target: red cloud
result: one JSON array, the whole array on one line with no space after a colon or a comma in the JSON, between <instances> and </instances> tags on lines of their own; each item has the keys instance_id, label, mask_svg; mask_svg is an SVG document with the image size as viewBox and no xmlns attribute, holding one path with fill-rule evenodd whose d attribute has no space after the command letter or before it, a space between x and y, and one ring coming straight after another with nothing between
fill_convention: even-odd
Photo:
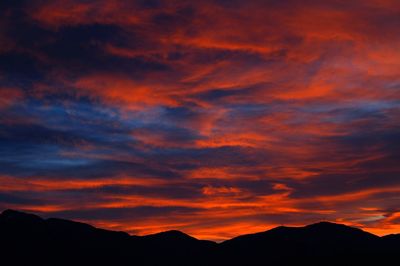
<instances>
[{"instance_id":1,"label":"red cloud","mask_svg":"<svg viewBox=\"0 0 400 266\"><path fill-rule=\"evenodd\" d=\"M24 97L24 95L22 91L18 89L12 88L6 88L2 87L4 88L0 88L0 109L5 109L19 103Z\"/></svg>"}]
</instances>

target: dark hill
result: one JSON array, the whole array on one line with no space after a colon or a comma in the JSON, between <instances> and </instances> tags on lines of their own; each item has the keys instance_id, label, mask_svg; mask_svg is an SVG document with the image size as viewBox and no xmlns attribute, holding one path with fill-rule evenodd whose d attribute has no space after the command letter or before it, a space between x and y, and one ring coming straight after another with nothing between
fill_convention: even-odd
<instances>
[{"instance_id":1,"label":"dark hill","mask_svg":"<svg viewBox=\"0 0 400 266\"><path fill-rule=\"evenodd\" d=\"M240 236L219 244L211 241L199 240L182 232L173 230L145 236L131 236L126 233L99 229L87 224L54 218L43 219L35 215L6 209L0 216L0 265L72 265L76 266L85 265L136 265L140 266L155 265L266 265L388 265L391 259L396 259L400 251L400 235L390 235L383 237L379 237L359 229L329 222L322 222L302 227L278 227L264 232Z\"/></svg>"},{"instance_id":2,"label":"dark hill","mask_svg":"<svg viewBox=\"0 0 400 266\"><path fill-rule=\"evenodd\" d=\"M334 261L336 263L343 263L342 258L349 258L347 259L370 257L380 245L380 239L379 237L356 228L349 227L344 225L326 222L322 222L302 227L286 227L282 226L260 233L246 235L240 236L224 242L221 245L221 249L224 256L232 258L231 265L241 265L244 263L250 263L253 265L264 265L261 263L267 254L270 261L276 263L284 262L291 263L299 260L317 264L319 263L326 264ZM374 255L372 259L377 259Z\"/></svg>"}]
</instances>

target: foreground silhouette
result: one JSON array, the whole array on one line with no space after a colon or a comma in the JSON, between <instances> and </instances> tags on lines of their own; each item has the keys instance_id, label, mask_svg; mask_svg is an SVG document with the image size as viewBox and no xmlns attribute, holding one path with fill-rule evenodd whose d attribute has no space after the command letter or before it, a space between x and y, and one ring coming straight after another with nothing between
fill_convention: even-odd
<instances>
[{"instance_id":1,"label":"foreground silhouette","mask_svg":"<svg viewBox=\"0 0 400 266\"><path fill-rule=\"evenodd\" d=\"M122 232L110 231L96 228L87 224L54 218L43 219L35 215L6 209L0 216L0 265L72 265L76 266L85 265L108 265L112 266L133 265L183 265L187 266L196 265L331 265L397 265L400 252L400 234L379 237L356 228L334 223L322 222L302 227L278 227L265 232L240 236L218 244L211 241L198 240L179 231L170 231L139 237Z\"/></svg>"}]
</instances>

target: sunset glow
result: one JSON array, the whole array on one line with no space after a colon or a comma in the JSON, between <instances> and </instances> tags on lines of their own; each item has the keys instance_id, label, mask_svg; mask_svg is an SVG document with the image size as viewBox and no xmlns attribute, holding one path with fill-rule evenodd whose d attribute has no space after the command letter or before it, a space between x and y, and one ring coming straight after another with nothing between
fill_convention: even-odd
<instances>
[{"instance_id":1,"label":"sunset glow","mask_svg":"<svg viewBox=\"0 0 400 266\"><path fill-rule=\"evenodd\" d=\"M103 228L121 230L140 235L173 229L181 230L198 238L220 241L242 234L263 231L278 225L298 226L324 220L352 225L380 235L400 232L400 2L396 0L315 1L311 0L237 0L173 1L46 0L42 1L0 1L0 210L10 208L37 213L45 217L58 217L87 222Z\"/></svg>"}]
</instances>

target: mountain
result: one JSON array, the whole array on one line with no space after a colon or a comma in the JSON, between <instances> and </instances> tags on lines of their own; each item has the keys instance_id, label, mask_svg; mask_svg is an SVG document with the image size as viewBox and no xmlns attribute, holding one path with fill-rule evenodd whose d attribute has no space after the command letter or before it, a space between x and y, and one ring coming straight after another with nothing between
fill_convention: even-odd
<instances>
[{"instance_id":1,"label":"mountain","mask_svg":"<svg viewBox=\"0 0 400 266\"><path fill-rule=\"evenodd\" d=\"M184 233L176 230L172 230L155 234L144 236L141 239L141 244L144 249L143 254L146 254L145 257L154 257L155 255L163 261L173 262L173 265L207 265L207 262L213 254L217 244L211 241L199 240ZM159 265L165 265L164 263Z\"/></svg>"},{"instance_id":2,"label":"mountain","mask_svg":"<svg viewBox=\"0 0 400 266\"><path fill-rule=\"evenodd\" d=\"M395 254L400 254L400 234L391 234L382 237L383 246L385 247L385 253L390 254L397 253Z\"/></svg>"},{"instance_id":3,"label":"mountain","mask_svg":"<svg viewBox=\"0 0 400 266\"><path fill-rule=\"evenodd\" d=\"M264 232L239 236L218 244L211 241L199 240L182 232L174 230L145 236L132 236L126 233L99 229L87 224L54 218L43 219L35 215L6 209L0 216L0 265L72 265L76 266L85 265L110 265L114 266L125 265L183 265L187 266L208 265L350 265L389 265L389 261L396 258L400 251L400 234L379 237L356 228L334 223L322 222L301 227L287 227L281 226Z\"/></svg>"},{"instance_id":4,"label":"mountain","mask_svg":"<svg viewBox=\"0 0 400 266\"><path fill-rule=\"evenodd\" d=\"M252 265L264 265L265 255L268 254L268 260L276 265L279 263L287 263L291 266L294 261L307 261L308 264L312 263L316 265L320 263L326 265L330 263L341 265L342 261L344 257L348 260L370 257L371 252L376 252L375 248L379 245L380 238L374 235L361 230L340 224L325 222L321 222L303 227L287 227L281 226L265 232L240 236L222 243L221 248L225 256L231 258L231 265L243 265L243 263L249 263Z\"/></svg>"},{"instance_id":5,"label":"mountain","mask_svg":"<svg viewBox=\"0 0 400 266\"><path fill-rule=\"evenodd\" d=\"M1 258L10 262L9 265L40 265L54 265L54 263L61 265L79 265L80 261L85 262L91 261L93 257L99 257L104 262L110 262L114 255L120 255L119 252L135 242L135 238L126 233L110 231L96 228L87 224L52 218L46 220L34 215L11 210L6 210L0 216L0 250L2 254Z\"/></svg>"},{"instance_id":6,"label":"mountain","mask_svg":"<svg viewBox=\"0 0 400 266\"><path fill-rule=\"evenodd\" d=\"M192 249L196 249L200 247L203 249L210 249L215 248L217 244L215 242L204 240L199 240L182 232L175 230L169 230L171 231L162 232L154 234L148 235L142 237L142 242L148 243L150 245L157 246L161 247L165 249L169 249L173 248L177 245L179 245L181 249L185 249L187 250ZM171 243L177 243L173 246L167 246Z\"/></svg>"},{"instance_id":7,"label":"mountain","mask_svg":"<svg viewBox=\"0 0 400 266\"><path fill-rule=\"evenodd\" d=\"M183 233L178 231L169 231L142 237L130 235L126 233L99 229L87 224L54 218L43 219L35 215L12 210L6 210L0 216L0 262L8 262L4 265L98 265L164 265L165 261L173 261L175 265L198 265L202 265L204 254L211 254L216 244L215 242L199 240ZM194 262L189 261L196 257L200 258Z\"/></svg>"}]
</instances>

